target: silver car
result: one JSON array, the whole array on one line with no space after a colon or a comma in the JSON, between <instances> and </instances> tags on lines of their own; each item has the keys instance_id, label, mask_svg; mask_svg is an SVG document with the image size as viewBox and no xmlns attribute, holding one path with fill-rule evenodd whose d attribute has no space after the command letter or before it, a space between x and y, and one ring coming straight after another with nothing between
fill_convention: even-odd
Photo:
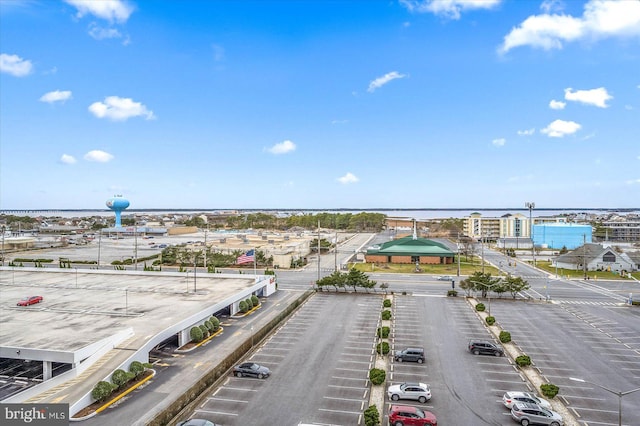
<instances>
[{"instance_id":1,"label":"silver car","mask_svg":"<svg viewBox=\"0 0 640 426\"><path fill-rule=\"evenodd\" d=\"M420 383L403 383L401 384L388 386L387 394L390 400L396 401L401 399L410 400L416 400L422 403L424 403L431 399L431 392L428 384Z\"/></svg>"},{"instance_id":2,"label":"silver car","mask_svg":"<svg viewBox=\"0 0 640 426\"><path fill-rule=\"evenodd\" d=\"M538 425L563 426L564 424L562 417L557 413L534 404L519 402L517 402L512 405L511 414L512 418L523 426Z\"/></svg>"},{"instance_id":3,"label":"silver car","mask_svg":"<svg viewBox=\"0 0 640 426\"><path fill-rule=\"evenodd\" d=\"M514 403L519 402L525 402L534 404L538 405L543 408L550 409L552 408L551 404L547 401L539 397L534 394L527 392L515 391L506 392L503 396L503 403L507 408L511 409Z\"/></svg>"}]
</instances>

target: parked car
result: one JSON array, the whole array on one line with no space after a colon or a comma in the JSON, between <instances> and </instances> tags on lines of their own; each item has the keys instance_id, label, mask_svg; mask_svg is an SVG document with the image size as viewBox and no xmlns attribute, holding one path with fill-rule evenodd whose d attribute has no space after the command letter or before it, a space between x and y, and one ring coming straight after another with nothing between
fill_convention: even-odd
<instances>
[{"instance_id":1,"label":"parked car","mask_svg":"<svg viewBox=\"0 0 640 426\"><path fill-rule=\"evenodd\" d=\"M523 402L530 403L538 405L543 408L550 409L552 408L549 402L531 393L527 392L511 391L507 392L503 395L503 403L507 408L511 409L515 402Z\"/></svg>"},{"instance_id":2,"label":"parked car","mask_svg":"<svg viewBox=\"0 0 640 426\"><path fill-rule=\"evenodd\" d=\"M431 399L431 392L428 384L420 383L401 383L403 384L392 385L388 387L387 394L391 400L396 401L400 399L411 400L416 400L421 403L425 403Z\"/></svg>"},{"instance_id":3,"label":"parked car","mask_svg":"<svg viewBox=\"0 0 640 426\"><path fill-rule=\"evenodd\" d=\"M188 419L190 420L183 421L176 424L176 426L219 426L212 422L204 419Z\"/></svg>"},{"instance_id":4,"label":"parked car","mask_svg":"<svg viewBox=\"0 0 640 426\"><path fill-rule=\"evenodd\" d=\"M470 340L468 346L469 351L475 355L483 354L487 355L503 356L504 352L503 348L499 346L492 342L483 340Z\"/></svg>"},{"instance_id":5,"label":"parked car","mask_svg":"<svg viewBox=\"0 0 640 426\"><path fill-rule=\"evenodd\" d=\"M436 426L437 422L436 416L431 412L422 410L418 407L399 405L391 405L389 411L389 424L392 426Z\"/></svg>"},{"instance_id":6,"label":"parked car","mask_svg":"<svg viewBox=\"0 0 640 426\"><path fill-rule=\"evenodd\" d=\"M534 404L519 402L517 402L512 405L511 414L512 418L523 426L534 425L539 425L562 426L564 423L562 417L557 413Z\"/></svg>"},{"instance_id":7,"label":"parked car","mask_svg":"<svg viewBox=\"0 0 640 426\"><path fill-rule=\"evenodd\" d=\"M41 296L30 296L24 298L19 301L18 300L17 306L27 306L39 303L43 301L43 297Z\"/></svg>"},{"instance_id":8,"label":"parked car","mask_svg":"<svg viewBox=\"0 0 640 426\"><path fill-rule=\"evenodd\" d=\"M406 361L414 362L423 363L425 359L424 352L424 348L420 347L410 347L403 350L395 352L394 357L395 361L401 362Z\"/></svg>"},{"instance_id":9,"label":"parked car","mask_svg":"<svg viewBox=\"0 0 640 426\"><path fill-rule=\"evenodd\" d=\"M234 367L233 371L235 376L240 377L248 376L249 377L255 377L261 379L269 377L270 373L269 368L260 365L252 362L248 362L240 364Z\"/></svg>"}]
</instances>

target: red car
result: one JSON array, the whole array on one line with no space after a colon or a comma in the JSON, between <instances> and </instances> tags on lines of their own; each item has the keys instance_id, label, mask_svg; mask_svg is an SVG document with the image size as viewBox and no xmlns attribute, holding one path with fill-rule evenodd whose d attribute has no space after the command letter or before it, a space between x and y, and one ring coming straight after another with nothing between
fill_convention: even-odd
<instances>
[{"instance_id":1,"label":"red car","mask_svg":"<svg viewBox=\"0 0 640 426\"><path fill-rule=\"evenodd\" d=\"M396 405L391 405L389 411L389 424L393 426L436 426L437 424L436 416L432 412L421 410L420 408L412 406Z\"/></svg>"},{"instance_id":2,"label":"red car","mask_svg":"<svg viewBox=\"0 0 640 426\"><path fill-rule=\"evenodd\" d=\"M24 298L17 303L17 306L27 306L39 303L43 301L43 297L41 296L32 296Z\"/></svg>"}]
</instances>

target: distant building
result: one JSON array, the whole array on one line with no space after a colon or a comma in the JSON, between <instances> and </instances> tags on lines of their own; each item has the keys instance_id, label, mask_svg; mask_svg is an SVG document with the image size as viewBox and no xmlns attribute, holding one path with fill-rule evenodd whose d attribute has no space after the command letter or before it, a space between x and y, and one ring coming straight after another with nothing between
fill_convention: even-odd
<instances>
[{"instance_id":1,"label":"distant building","mask_svg":"<svg viewBox=\"0 0 640 426\"><path fill-rule=\"evenodd\" d=\"M445 245L428 239L418 238L414 235L383 243L381 246L374 246L368 249L365 258L367 263L383 263L406 264L413 264L417 262L421 264L450 264L454 263L455 257L455 253L448 249Z\"/></svg>"},{"instance_id":2,"label":"distant building","mask_svg":"<svg viewBox=\"0 0 640 426\"><path fill-rule=\"evenodd\" d=\"M627 242L636 242L640 241L640 221L631 221L621 220L619 221L611 221L603 222L602 225L605 231L607 240Z\"/></svg>"},{"instance_id":3,"label":"distant building","mask_svg":"<svg viewBox=\"0 0 640 426\"><path fill-rule=\"evenodd\" d=\"M605 247L599 244L585 244L565 254L558 256L552 263L554 267L574 270L599 271L628 272L637 271L637 264L627 254L619 253L611 247Z\"/></svg>"},{"instance_id":4,"label":"distant building","mask_svg":"<svg viewBox=\"0 0 640 426\"><path fill-rule=\"evenodd\" d=\"M571 250L581 246L585 243L592 243L592 229L591 225L571 223L546 223L533 226L533 241L536 247L548 247L554 249L560 249L564 247Z\"/></svg>"}]
</instances>

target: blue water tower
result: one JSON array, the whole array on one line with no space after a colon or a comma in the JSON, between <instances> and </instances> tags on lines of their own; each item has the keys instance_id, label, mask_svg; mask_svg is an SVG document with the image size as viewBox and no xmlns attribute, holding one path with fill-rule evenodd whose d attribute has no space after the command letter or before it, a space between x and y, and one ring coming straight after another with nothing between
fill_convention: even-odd
<instances>
[{"instance_id":1,"label":"blue water tower","mask_svg":"<svg viewBox=\"0 0 640 426\"><path fill-rule=\"evenodd\" d=\"M128 200L121 197L121 195L116 195L106 201L106 206L115 212L115 227L118 228L122 227L121 222L121 212L127 208L128 208L130 204Z\"/></svg>"}]
</instances>

